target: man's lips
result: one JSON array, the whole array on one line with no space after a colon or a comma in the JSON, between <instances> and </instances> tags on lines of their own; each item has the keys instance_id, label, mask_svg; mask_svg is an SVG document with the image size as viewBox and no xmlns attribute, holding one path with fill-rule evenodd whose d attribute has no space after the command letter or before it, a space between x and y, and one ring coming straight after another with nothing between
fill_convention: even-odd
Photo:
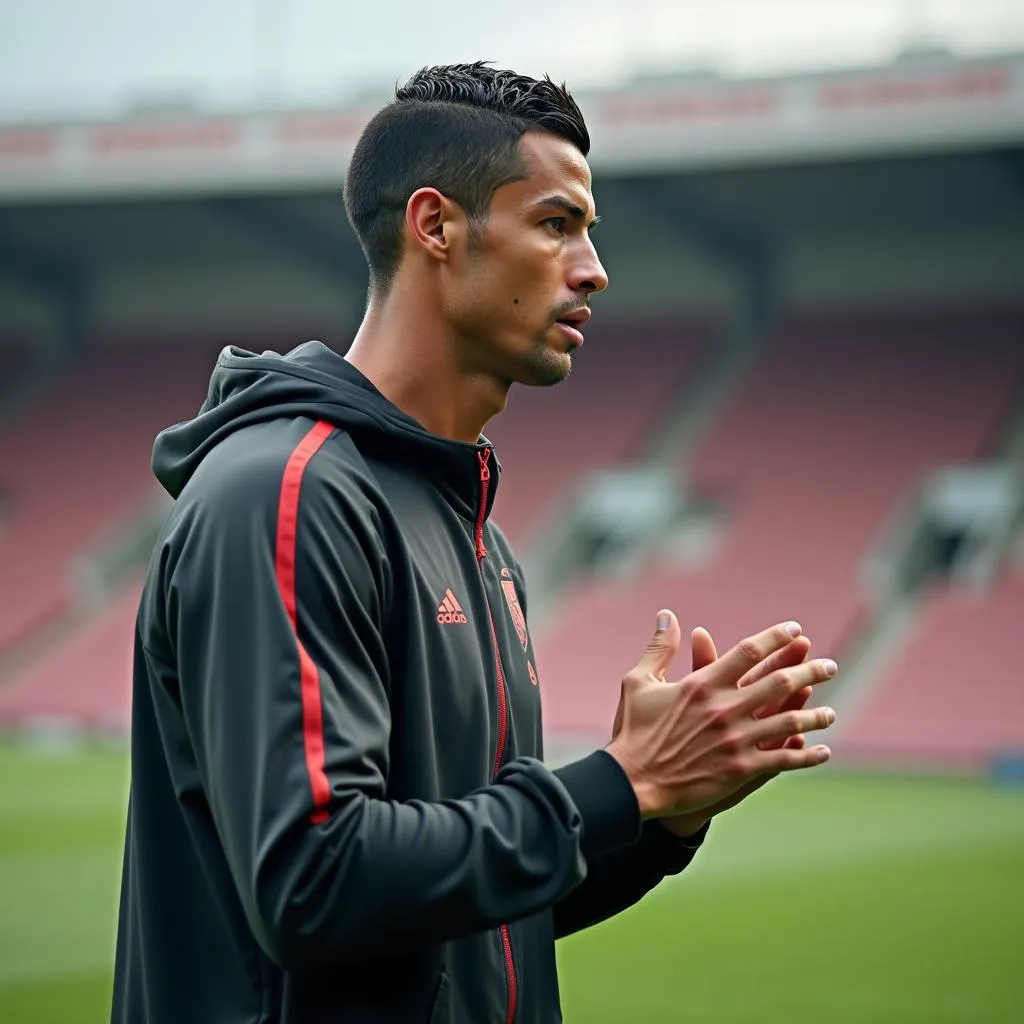
<instances>
[{"instance_id":1,"label":"man's lips","mask_svg":"<svg viewBox=\"0 0 1024 1024\"><path fill-rule=\"evenodd\" d=\"M587 323L591 316L590 308L583 307L558 318L556 322L567 324L578 329Z\"/></svg>"},{"instance_id":2,"label":"man's lips","mask_svg":"<svg viewBox=\"0 0 1024 1024\"><path fill-rule=\"evenodd\" d=\"M589 321L592 311L584 307L556 319L556 326L577 345L581 345L584 340L581 328Z\"/></svg>"}]
</instances>

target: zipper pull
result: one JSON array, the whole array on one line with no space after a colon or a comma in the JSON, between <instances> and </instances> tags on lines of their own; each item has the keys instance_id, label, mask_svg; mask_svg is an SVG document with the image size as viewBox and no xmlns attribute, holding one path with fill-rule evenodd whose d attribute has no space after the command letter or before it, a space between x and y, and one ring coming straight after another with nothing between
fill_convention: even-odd
<instances>
[{"instance_id":1,"label":"zipper pull","mask_svg":"<svg viewBox=\"0 0 1024 1024\"><path fill-rule=\"evenodd\" d=\"M487 554L483 538L484 523L486 515L490 476L489 460L491 452L491 448L485 448L477 453L480 466L480 500L475 534L476 554L478 560L483 560Z\"/></svg>"}]
</instances>

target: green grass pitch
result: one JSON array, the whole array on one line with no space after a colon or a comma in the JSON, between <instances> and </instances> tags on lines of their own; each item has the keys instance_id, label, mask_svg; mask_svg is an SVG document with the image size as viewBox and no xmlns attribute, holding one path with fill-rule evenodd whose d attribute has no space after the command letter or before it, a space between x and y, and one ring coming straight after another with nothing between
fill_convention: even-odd
<instances>
[{"instance_id":1,"label":"green grass pitch","mask_svg":"<svg viewBox=\"0 0 1024 1024\"><path fill-rule=\"evenodd\" d=\"M779 780L718 822L693 867L621 917L559 944L564 1013L569 1022L791 1022L935 1024L1024 1021L1024 793L976 783L847 775L831 768ZM92 1024L108 1019L111 962L126 787L125 755L97 750L56 756L0 745L0 1020L5 1024Z\"/></svg>"}]
</instances>

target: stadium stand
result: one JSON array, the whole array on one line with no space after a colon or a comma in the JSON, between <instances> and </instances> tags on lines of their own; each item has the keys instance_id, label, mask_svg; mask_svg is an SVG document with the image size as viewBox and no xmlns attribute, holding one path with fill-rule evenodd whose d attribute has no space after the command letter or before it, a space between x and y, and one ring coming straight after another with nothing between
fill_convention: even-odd
<instances>
[{"instance_id":1,"label":"stadium stand","mask_svg":"<svg viewBox=\"0 0 1024 1024\"><path fill-rule=\"evenodd\" d=\"M218 345L155 339L150 343L96 345L82 360L70 364L52 387L0 429L0 485L7 502L6 524L0 535L0 562L9 585L0 590L0 651L8 650L69 607L74 594L73 560L137 512L155 490L149 463L153 438L159 429L192 413L202 399Z\"/></svg>"},{"instance_id":2,"label":"stadium stand","mask_svg":"<svg viewBox=\"0 0 1024 1024\"><path fill-rule=\"evenodd\" d=\"M689 487L724 510L718 539L704 560L690 567L657 557L633 579L578 578L564 592L556 619L536 629L548 727L552 733L600 735L614 710L616 675L632 664L648 635L657 607L673 606L685 627L705 624L723 646L765 622L796 613L821 653L841 653L869 610L869 600L856 584L859 561L896 503L933 465L971 461L988 451L1004 425L1024 369L1020 314L993 310L968 314L854 313L792 317L775 333L680 470ZM154 489L148 461L153 434L197 406L217 346L156 343L139 346L103 345L59 380L46 397L0 433L0 477L17 501L0 544L17 588L4 588L0 636L8 643L69 603L69 566L79 552L139 508ZM519 546L591 471L629 463L668 415L710 347L706 327L655 323L589 331L587 359L559 391L520 389L491 431L505 471L496 516ZM941 757L977 764L994 745L1014 739L1008 708L1011 624L1022 605L1021 579L1003 580L986 598L969 598L940 588L927 596L913 634L844 735L845 748L853 756ZM127 721L127 678L137 583L124 586L112 601L0 689L0 724L7 726L63 717L93 729ZM888 723L937 692L949 696L972 671L985 682L966 720L952 699L933 700L913 737ZM953 635L952 622L976 622L979 643L991 656L990 671L983 671L937 641ZM161 382L158 390L128 385L146 379ZM622 394L644 394L644 401L622 401Z\"/></svg>"},{"instance_id":3,"label":"stadium stand","mask_svg":"<svg viewBox=\"0 0 1024 1024\"><path fill-rule=\"evenodd\" d=\"M707 626L722 648L769 622L798 616L818 653L840 657L870 608L858 581L859 560L901 496L935 464L969 461L989 450L1003 428L1024 370L1021 317L1015 310L965 314L887 313L793 317L781 327L682 469L689 487L720 502L725 510L719 548L697 567L677 567L657 559L631 579L580 578L570 587L557 620L549 624L539 642L538 669L545 690L547 726L556 733L600 735L611 719L618 695L616 680L637 659L652 630L657 609L667 606L677 610L686 637L694 624ZM675 671L685 674L685 653Z\"/></svg>"},{"instance_id":4,"label":"stadium stand","mask_svg":"<svg viewBox=\"0 0 1024 1024\"><path fill-rule=\"evenodd\" d=\"M85 621L0 688L0 729L49 729L122 734L127 728L130 705L130 677L134 623L140 591L137 581L123 586L103 609Z\"/></svg>"},{"instance_id":5,"label":"stadium stand","mask_svg":"<svg viewBox=\"0 0 1024 1024\"><path fill-rule=\"evenodd\" d=\"M870 611L870 598L858 587L859 562L896 505L933 465L968 462L989 451L1003 430L1024 371L1020 312L992 310L965 314L898 313L806 315L787 319L766 344L679 469L689 491L722 510L714 539L695 565L656 556L633 577L579 576L562 592L554 618L533 625L549 733L599 739L615 708L618 674L634 662L649 634L658 607L675 607L685 628L704 623L723 647L767 621L797 615L815 642L815 653L841 655ZM48 395L0 432L0 480L17 499L0 547L18 588L4 588L0 636L9 641L68 604L68 569L76 555L139 509L153 490L148 453L156 430L194 411L218 345L186 346L156 341L131 348L103 346L65 374ZM653 322L595 325L574 376L559 389L518 390L490 432L504 467L496 517L522 551L548 514L591 472L635 461L694 380L711 345L706 324ZM926 596L912 637L858 710L843 740L852 757L940 756L976 765L996 746L1014 740L1009 641L1022 601L1021 579L1014 576L980 599L940 589ZM57 719L105 730L127 722L131 633L139 585L123 585L112 600L0 687L0 723L4 728ZM979 644L992 656L986 667L964 662L948 644L952 622L974 622ZM886 724L939 692L913 741ZM972 716L964 720L950 696L972 670L978 678ZM137 387L146 380L160 380L160 389ZM686 671L685 652L675 669Z\"/></svg>"},{"instance_id":6,"label":"stadium stand","mask_svg":"<svg viewBox=\"0 0 1024 1024\"><path fill-rule=\"evenodd\" d=\"M908 638L843 725L842 756L900 768L920 765L982 769L1001 753L1019 755L1024 748L1024 676L1017 647L1024 610L1024 572L1006 572L983 592L956 589L938 582L927 592Z\"/></svg>"}]
</instances>

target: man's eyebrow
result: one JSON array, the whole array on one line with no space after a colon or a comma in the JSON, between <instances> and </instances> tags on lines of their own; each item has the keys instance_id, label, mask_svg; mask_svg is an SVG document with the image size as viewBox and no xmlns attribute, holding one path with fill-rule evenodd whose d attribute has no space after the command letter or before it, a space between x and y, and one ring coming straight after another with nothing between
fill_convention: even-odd
<instances>
[{"instance_id":1,"label":"man's eyebrow","mask_svg":"<svg viewBox=\"0 0 1024 1024\"><path fill-rule=\"evenodd\" d=\"M540 200L536 206L550 206L562 210L578 222L585 222L586 214L583 209L563 196L553 195ZM601 222L601 217L595 216L587 225L588 231Z\"/></svg>"}]
</instances>

